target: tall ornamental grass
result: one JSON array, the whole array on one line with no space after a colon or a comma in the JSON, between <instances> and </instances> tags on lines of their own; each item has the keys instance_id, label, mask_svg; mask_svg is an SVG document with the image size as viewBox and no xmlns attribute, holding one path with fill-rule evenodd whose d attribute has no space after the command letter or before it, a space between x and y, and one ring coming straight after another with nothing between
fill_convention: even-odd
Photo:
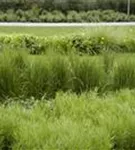
<instances>
[{"instance_id":1,"label":"tall ornamental grass","mask_svg":"<svg viewBox=\"0 0 135 150\"><path fill-rule=\"evenodd\" d=\"M3 51L5 52L0 53L0 97L16 97L20 96L27 97L31 97L31 96L39 98L44 97L50 98L51 97L55 97L55 94L59 91L67 92L68 91L72 91L79 94L86 91L96 90L103 93L107 91L114 90L118 90L124 88L128 88L132 89L135 88L135 66L134 55L128 54L112 54L110 55L106 54L99 56L78 56L74 54L65 56L66 55L61 55L57 54L53 55L41 55L37 56L29 55L24 52L8 50Z\"/></svg>"},{"instance_id":2,"label":"tall ornamental grass","mask_svg":"<svg viewBox=\"0 0 135 150\"><path fill-rule=\"evenodd\" d=\"M114 88L119 89L123 88L127 88L127 87L132 89L133 88L135 87L135 64L134 57L129 57L129 55L128 55L124 58L119 58L120 60L115 63L113 71L113 80Z\"/></svg>"}]
</instances>

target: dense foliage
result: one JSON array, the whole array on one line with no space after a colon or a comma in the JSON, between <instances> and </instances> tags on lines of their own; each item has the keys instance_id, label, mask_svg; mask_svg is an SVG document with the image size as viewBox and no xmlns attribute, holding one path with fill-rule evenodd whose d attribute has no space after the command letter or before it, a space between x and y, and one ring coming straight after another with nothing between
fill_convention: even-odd
<instances>
[{"instance_id":1,"label":"dense foliage","mask_svg":"<svg viewBox=\"0 0 135 150\"><path fill-rule=\"evenodd\" d=\"M127 0L33 0L1 0L0 3L0 10L5 10L13 8L18 9L24 9L22 10L30 9L35 6L38 8L49 10L60 10L64 11L73 10L82 11L80 10L88 11L86 10L105 9L112 9L118 11L126 12L127 10ZM131 0L131 12L134 13L135 11L135 1L133 0Z\"/></svg>"},{"instance_id":2,"label":"dense foliage","mask_svg":"<svg viewBox=\"0 0 135 150\"><path fill-rule=\"evenodd\" d=\"M126 13L116 12L112 10L100 10L82 11L78 11L80 12L74 11L70 11L64 12L56 10L52 11L48 11L40 9L36 7L33 8L28 10L24 10L18 9L17 10L13 9L9 9L6 11L0 11L0 21L3 22L119 22L126 21L124 22L131 21L135 21L135 15L130 15L129 17Z\"/></svg>"},{"instance_id":3,"label":"dense foliage","mask_svg":"<svg viewBox=\"0 0 135 150\"><path fill-rule=\"evenodd\" d=\"M45 54L53 51L61 54L74 53L81 55L84 54L94 55L101 54L104 52L135 52L135 40L134 35L130 37L124 36L118 36L116 39L114 35L109 34L109 32L97 34L93 30L93 33L85 33L69 35L61 36L40 37L32 35L24 35L1 35L0 38L0 50L1 50L8 46L9 48L14 49L18 48L19 49L23 49L27 50L30 54ZM131 30L133 29L129 30L129 33L133 31Z\"/></svg>"},{"instance_id":4,"label":"dense foliage","mask_svg":"<svg viewBox=\"0 0 135 150\"><path fill-rule=\"evenodd\" d=\"M108 90L118 90L122 88L135 88L135 84L134 80L135 74L135 62L134 60L135 44L134 32L133 28L129 28L122 30L118 29L102 28L102 32L99 28L87 32L66 35L62 36L58 36L40 37L32 35L0 35L0 48L1 52L0 57L0 77L1 97L12 96L20 96L28 97L32 96L40 98L44 95L48 98L55 96L56 92L60 90L63 91L72 91L76 93L80 93L84 91L94 90L97 87L99 94ZM119 33L117 37L116 39L116 33ZM130 61L124 61L130 58ZM126 53L125 55L122 53ZM123 59L119 58L123 57Z\"/></svg>"}]
</instances>

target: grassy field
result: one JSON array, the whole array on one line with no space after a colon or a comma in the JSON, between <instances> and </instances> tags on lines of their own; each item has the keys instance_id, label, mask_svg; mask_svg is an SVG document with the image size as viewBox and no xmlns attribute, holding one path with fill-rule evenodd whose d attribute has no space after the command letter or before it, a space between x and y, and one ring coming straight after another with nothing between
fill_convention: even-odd
<instances>
[{"instance_id":1,"label":"grassy field","mask_svg":"<svg viewBox=\"0 0 135 150\"><path fill-rule=\"evenodd\" d=\"M80 32L84 29L83 28L77 27L65 27L67 28L63 27L0 27L0 33L3 34L23 34L21 33L26 34L30 34L40 36L47 36L58 35L62 35L76 33Z\"/></svg>"},{"instance_id":2,"label":"grassy field","mask_svg":"<svg viewBox=\"0 0 135 150\"><path fill-rule=\"evenodd\" d=\"M128 34L129 31L131 35L131 32L134 32L133 35L135 32L135 27L2 27L1 25L0 30L0 34L30 34L40 36L44 36L63 35L69 34L78 33L78 34L84 32L86 33L90 33L94 31L101 32L112 31L111 34L114 33L114 34L120 32L122 34Z\"/></svg>"},{"instance_id":3,"label":"grassy field","mask_svg":"<svg viewBox=\"0 0 135 150\"><path fill-rule=\"evenodd\" d=\"M30 28L6 28L0 29L0 61L0 149L3 150L54 150L135 150L135 135L134 131L135 125L135 61L135 35L134 37L135 30L133 27L123 28L107 28L85 28L81 29L73 28L60 29L54 28ZM27 36L23 33L32 34Z\"/></svg>"}]
</instances>

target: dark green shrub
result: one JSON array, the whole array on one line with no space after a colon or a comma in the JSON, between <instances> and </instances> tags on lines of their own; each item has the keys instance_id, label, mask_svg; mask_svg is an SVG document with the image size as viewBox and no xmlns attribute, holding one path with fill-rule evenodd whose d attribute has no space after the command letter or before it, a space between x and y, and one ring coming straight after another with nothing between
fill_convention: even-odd
<instances>
[{"instance_id":1,"label":"dark green shrub","mask_svg":"<svg viewBox=\"0 0 135 150\"><path fill-rule=\"evenodd\" d=\"M79 15L80 14L75 11L68 11L67 14L67 22L82 22L81 16Z\"/></svg>"},{"instance_id":2,"label":"dark green shrub","mask_svg":"<svg viewBox=\"0 0 135 150\"><path fill-rule=\"evenodd\" d=\"M21 18L24 16L24 11L20 9L19 9L14 13L17 13L15 14Z\"/></svg>"},{"instance_id":3,"label":"dark green shrub","mask_svg":"<svg viewBox=\"0 0 135 150\"><path fill-rule=\"evenodd\" d=\"M54 16L49 12L45 15L44 16L44 21L47 22L53 22L53 20Z\"/></svg>"},{"instance_id":4,"label":"dark green shrub","mask_svg":"<svg viewBox=\"0 0 135 150\"><path fill-rule=\"evenodd\" d=\"M130 15L129 17L129 21L135 21L135 15Z\"/></svg>"},{"instance_id":5,"label":"dark green shrub","mask_svg":"<svg viewBox=\"0 0 135 150\"><path fill-rule=\"evenodd\" d=\"M32 36L25 36L25 38L24 36L22 40L24 40L20 42L23 42L21 43L25 45L24 46L28 49L30 54L40 54L44 51L44 47L45 46L41 45L40 41L38 41L38 39L36 37Z\"/></svg>"},{"instance_id":6,"label":"dark green shrub","mask_svg":"<svg viewBox=\"0 0 135 150\"><path fill-rule=\"evenodd\" d=\"M41 39L35 36L27 35L20 35L18 36L1 36L0 41L1 45L3 45L13 48L22 48L27 49L30 54L40 54L46 51L45 50L45 49L42 38Z\"/></svg>"},{"instance_id":7,"label":"dark green shrub","mask_svg":"<svg viewBox=\"0 0 135 150\"><path fill-rule=\"evenodd\" d=\"M92 55L98 54L102 52L103 50L104 49L105 49L107 45L106 46L106 42L104 38L105 37L91 37L91 38L87 36L88 37L82 36L74 36L71 40L72 45L77 51L78 52L81 54L82 53L86 53Z\"/></svg>"},{"instance_id":8,"label":"dark green shrub","mask_svg":"<svg viewBox=\"0 0 135 150\"><path fill-rule=\"evenodd\" d=\"M66 17L65 14L59 11L52 11L52 15L54 16L53 21L54 22L65 22L66 21Z\"/></svg>"},{"instance_id":9,"label":"dark green shrub","mask_svg":"<svg viewBox=\"0 0 135 150\"><path fill-rule=\"evenodd\" d=\"M86 19L84 19L88 22L98 22L102 21L101 18L102 13L99 9L99 11L94 10L96 11L90 11L86 12Z\"/></svg>"}]
</instances>

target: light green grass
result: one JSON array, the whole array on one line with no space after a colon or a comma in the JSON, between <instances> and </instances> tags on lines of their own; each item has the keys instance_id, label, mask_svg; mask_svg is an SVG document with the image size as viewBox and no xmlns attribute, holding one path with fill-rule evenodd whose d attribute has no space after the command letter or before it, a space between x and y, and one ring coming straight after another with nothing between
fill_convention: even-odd
<instances>
[{"instance_id":1,"label":"light green grass","mask_svg":"<svg viewBox=\"0 0 135 150\"><path fill-rule=\"evenodd\" d=\"M128 34L128 36L130 32L130 34L134 34L135 32L135 27L130 27L132 26L126 27L6 27L2 26L4 27L0 27L0 34L22 34L22 33L26 34L30 34L39 36L43 36L64 35L76 33L83 33L81 32L89 33L91 34L94 30L94 35L96 30L98 34L100 32L104 32L111 31L113 32L111 33L116 35L116 37L121 35L122 36L124 34Z\"/></svg>"},{"instance_id":2,"label":"light green grass","mask_svg":"<svg viewBox=\"0 0 135 150\"><path fill-rule=\"evenodd\" d=\"M66 93L65 94L61 93L57 94L56 98L49 101L44 100L41 102L36 101L32 99L23 103L22 102L23 106L17 103L11 103L6 106L0 106L0 149L4 149L23 150L25 149L30 150L38 150L36 149L45 150L135 150L135 130L134 132L135 124L135 111L134 113L135 105L135 91L123 90L118 93L110 94L99 97L96 92L89 93L85 93L80 96L74 94ZM35 101L34 106L30 105L30 101Z\"/></svg>"},{"instance_id":3,"label":"light green grass","mask_svg":"<svg viewBox=\"0 0 135 150\"><path fill-rule=\"evenodd\" d=\"M30 34L40 36L48 36L59 35L57 36L62 35L76 33L80 32L84 29L83 28L77 27L0 27L0 34L22 34L22 33L26 34Z\"/></svg>"}]
</instances>

